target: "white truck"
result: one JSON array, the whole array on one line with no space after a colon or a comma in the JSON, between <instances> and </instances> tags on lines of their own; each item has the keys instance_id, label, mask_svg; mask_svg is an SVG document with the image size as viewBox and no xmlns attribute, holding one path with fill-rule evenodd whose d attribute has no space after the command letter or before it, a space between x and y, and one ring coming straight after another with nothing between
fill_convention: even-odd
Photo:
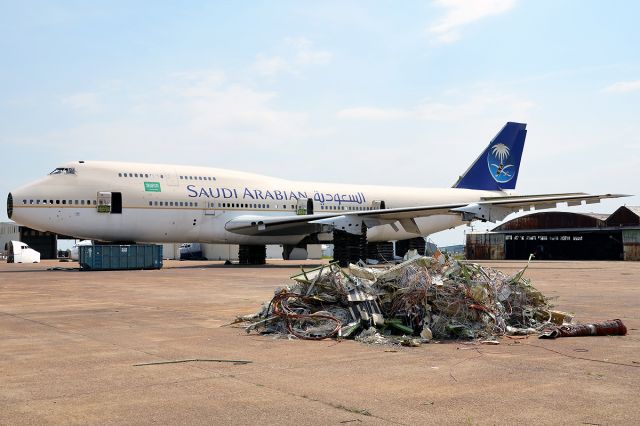
<instances>
[{"instance_id":1,"label":"white truck","mask_svg":"<svg viewBox=\"0 0 640 426\"><path fill-rule=\"evenodd\" d=\"M40 263L40 253L37 251L31 248L26 244L22 242L18 241L11 241L9 244L9 251L7 259L7 263Z\"/></svg>"}]
</instances>

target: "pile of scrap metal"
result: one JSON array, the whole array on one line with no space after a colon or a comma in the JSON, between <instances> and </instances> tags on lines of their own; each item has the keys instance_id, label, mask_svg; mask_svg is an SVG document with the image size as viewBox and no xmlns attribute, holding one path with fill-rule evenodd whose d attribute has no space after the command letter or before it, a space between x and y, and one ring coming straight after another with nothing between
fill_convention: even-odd
<instances>
[{"instance_id":1,"label":"pile of scrap metal","mask_svg":"<svg viewBox=\"0 0 640 426\"><path fill-rule=\"evenodd\" d=\"M395 343L414 346L436 339L472 339L491 340L503 335L538 334L570 323L573 318L569 314L552 310L547 298L523 277L526 267L511 276L495 269L438 256L434 257L416 257L398 265L372 268L362 264L342 268L333 263L293 276L294 284L277 290L272 300L257 314L238 318L237 322L244 322L247 332L273 333L305 339L319 340L331 337L352 337L366 343Z\"/></svg>"}]
</instances>

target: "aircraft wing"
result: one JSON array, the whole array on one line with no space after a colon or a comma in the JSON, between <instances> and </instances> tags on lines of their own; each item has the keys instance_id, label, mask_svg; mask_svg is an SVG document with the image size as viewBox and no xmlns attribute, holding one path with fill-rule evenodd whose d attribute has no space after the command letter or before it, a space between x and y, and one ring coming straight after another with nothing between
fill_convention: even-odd
<instances>
[{"instance_id":1,"label":"aircraft wing","mask_svg":"<svg viewBox=\"0 0 640 426\"><path fill-rule=\"evenodd\" d=\"M629 195L619 194L562 193L557 194L493 197L487 197L473 203L457 203L359 211L344 211L306 215L270 216L248 215L239 216L224 224L227 231L245 235L260 236L289 235L307 235L320 232L328 232L338 229L353 231L363 222L370 228L386 224L393 226L397 223L409 232L421 234L414 219L435 215L454 214L461 215L463 221L479 220L492 222L504 219L508 214L525 209L545 209L557 207L558 203L568 203L569 206L596 203L603 199L624 197Z\"/></svg>"},{"instance_id":2,"label":"aircraft wing","mask_svg":"<svg viewBox=\"0 0 640 426\"><path fill-rule=\"evenodd\" d=\"M464 220L473 220L475 219L492 222L504 219L508 214L526 209L537 210L548 209L557 207L561 203L567 203L568 206L575 206L583 204L594 204L599 202L603 199L625 197L630 196L625 194L597 194L575 193L563 193L561 194L521 195L516 196L496 197L488 197L482 198L478 203L471 203L463 207L451 209L452 211L461 213Z\"/></svg>"}]
</instances>

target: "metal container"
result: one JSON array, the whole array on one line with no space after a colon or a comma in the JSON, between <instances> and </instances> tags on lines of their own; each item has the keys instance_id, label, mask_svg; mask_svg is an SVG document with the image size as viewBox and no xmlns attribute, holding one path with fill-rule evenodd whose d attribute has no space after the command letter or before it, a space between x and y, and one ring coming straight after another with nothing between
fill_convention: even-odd
<instances>
[{"instance_id":1,"label":"metal container","mask_svg":"<svg viewBox=\"0 0 640 426\"><path fill-rule=\"evenodd\" d=\"M137 244L133 245L105 245L79 246L79 261L81 270L129 270L152 269L161 269L163 264L162 255L162 245L146 244Z\"/></svg>"}]
</instances>

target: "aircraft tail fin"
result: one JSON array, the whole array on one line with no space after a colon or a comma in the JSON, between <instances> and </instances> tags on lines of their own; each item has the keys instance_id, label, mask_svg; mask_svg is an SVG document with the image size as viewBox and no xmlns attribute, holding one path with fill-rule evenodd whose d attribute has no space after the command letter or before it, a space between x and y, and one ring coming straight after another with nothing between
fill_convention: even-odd
<instances>
[{"instance_id":1,"label":"aircraft tail fin","mask_svg":"<svg viewBox=\"0 0 640 426\"><path fill-rule=\"evenodd\" d=\"M510 190L515 189L526 135L526 124L522 123L508 122L492 140L488 146L480 155L467 171L463 174L453 186L455 188L461 188L483 190Z\"/></svg>"}]
</instances>

